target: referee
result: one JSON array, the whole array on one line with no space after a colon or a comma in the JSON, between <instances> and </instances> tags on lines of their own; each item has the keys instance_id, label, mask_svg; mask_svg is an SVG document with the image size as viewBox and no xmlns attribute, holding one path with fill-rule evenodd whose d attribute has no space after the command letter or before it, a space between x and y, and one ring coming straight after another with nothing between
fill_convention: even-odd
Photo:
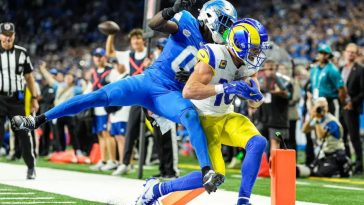
<instances>
[{"instance_id":1,"label":"referee","mask_svg":"<svg viewBox=\"0 0 364 205\"><path fill-rule=\"evenodd\" d=\"M0 50L0 143L4 137L4 125L7 116L10 120L15 115L25 115L24 98L25 82L32 95L31 106L31 112L37 112L39 107L37 99L37 93L34 79L32 74L33 68L26 49L20 46L14 45L15 35L15 27L13 23L8 22L0 24L0 39L1 43ZM35 179L35 153L32 138L29 132L22 130L14 130L15 136L19 141L23 158L28 168L27 173L27 179Z\"/></svg>"}]
</instances>

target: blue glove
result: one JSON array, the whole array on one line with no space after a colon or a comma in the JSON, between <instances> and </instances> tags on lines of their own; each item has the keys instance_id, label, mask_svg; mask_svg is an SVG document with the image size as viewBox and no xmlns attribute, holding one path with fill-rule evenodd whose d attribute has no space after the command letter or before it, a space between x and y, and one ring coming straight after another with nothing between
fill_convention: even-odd
<instances>
[{"instance_id":1,"label":"blue glove","mask_svg":"<svg viewBox=\"0 0 364 205\"><path fill-rule=\"evenodd\" d=\"M244 81L240 80L238 81L233 81L229 83L224 83L223 86L223 90L225 94L232 94L236 95L240 94L245 90L247 89L247 85Z\"/></svg>"},{"instance_id":2,"label":"blue glove","mask_svg":"<svg viewBox=\"0 0 364 205\"><path fill-rule=\"evenodd\" d=\"M258 102L259 101L263 99L263 96L258 88L257 84L256 83L253 79L250 79L251 86L249 86L244 80L244 86L241 93L237 94L238 97L241 97L250 100Z\"/></svg>"}]
</instances>

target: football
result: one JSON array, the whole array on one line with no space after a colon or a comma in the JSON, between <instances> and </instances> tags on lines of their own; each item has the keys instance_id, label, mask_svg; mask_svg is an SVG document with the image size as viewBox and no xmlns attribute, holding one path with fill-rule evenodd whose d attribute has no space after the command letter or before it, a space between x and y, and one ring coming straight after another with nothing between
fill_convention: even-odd
<instances>
[{"instance_id":1,"label":"football","mask_svg":"<svg viewBox=\"0 0 364 205\"><path fill-rule=\"evenodd\" d=\"M98 26L99 31L104 34L107 35L111 35L116 33L121 30L120 29L119 25L113 21L105 21L101 23Z\"/></svg>"}]
</instances>

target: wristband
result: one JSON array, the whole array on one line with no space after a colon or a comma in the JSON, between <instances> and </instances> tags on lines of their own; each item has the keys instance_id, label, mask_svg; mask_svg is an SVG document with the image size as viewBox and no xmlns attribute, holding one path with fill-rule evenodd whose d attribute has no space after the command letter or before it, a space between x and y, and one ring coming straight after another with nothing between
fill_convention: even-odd
<instances>
[{"instance_id":1,"label":"wristband","mask_svg":"<svg viewBox=\"0 0 364 205\"><path fill-rule=\"evenodd\" d=\"M31 99L38 99L38 96L32 96Z\"/></svg>"},{"instance_id":2,"label":"wristband","mask_svg":"<svg viewBox=\"0 0 364 205\"><path fill-rule=\"evenodd\" d=\"M220 85L216 85L214 86L216 94L219 94L224 93L224 89L223 84L218 84Z\"/></svg>"},{"instance_id":3,"label":"wristband","mask_svg":"<svg viewBox=\"0 0 364 205\"><path fill-rule=\"evenodd\" d=\"M163 19L167 20L167 21L173 18L176 13L177 12L174 12L172 7L168 8L166 8L162 10L162 15Z\"/></svg>"}]
</instances>

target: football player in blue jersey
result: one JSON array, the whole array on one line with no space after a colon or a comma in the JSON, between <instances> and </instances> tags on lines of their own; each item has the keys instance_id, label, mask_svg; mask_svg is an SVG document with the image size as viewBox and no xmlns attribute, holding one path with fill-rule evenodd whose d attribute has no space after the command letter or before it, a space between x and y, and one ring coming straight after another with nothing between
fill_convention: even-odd
<instances>
[{"instance_id":1,"label":"football player in blue jersey","mask_svg":"<svg viewBox=\"0 0 364 205\"><path fill-rule=\"evenodd\" d=\"M247 18L237 21L233 24L227 37L228 45L207 44L199 50L197 55L199 62L195 65L195 70L191 75L186 84L183 91L184 97L191 99L198 111L200 116L200 121L207 137L209 154L211 159L213 168L221 174L225 174L225 165L221 149L222 144L231 146L244 148L247 152L241 168L241 181L237 205L251 205L250 198L255 181L257 177L263 153L266 146L266 140L259 132L252 122L246 117L240 114L233 112L233 103L234 96L230 96L231 90L238 89L242 89L239 97L246 99L248 103L249 107L256 108L260 106L264 100L259 88L259 84L257 80L257 73L266 58L265 51L269 47L268 42L268 35L263 25L255 19ZM155 178L151 178L147 179L142 192L136 202L136 205L151 205L156 203L159 197L167 195L172 192L196 189L202 187L201 180L201 173L196 170L186 175L170 181L162 182ZM228 83L235 83L236 87L230 87ZM250 81L250 85L246 81Z\"/></svg>"},{"instance_id":2,"label":"football player in blue jersey","mask_svg":"<svg viewBox=\"0 0 364 205\"><path fill-rule=\"evenodd\" d=\"M216 190L216 188L222 183L224 179L223 175L214 172L211 168L211 162L208 154L206 138L200 123L198 114L190 100L184 99L182 95L183 84L175 79L176 72L187 71L192 72L193 68L197 61L195 56L202 45L209 42L224 43L223 37L228 29L237 18L237 13L235 9L228 1L222 0L213 0L206 2L200 12L198 19L194 18L188 11L194 4L196 0L177 0L172 7L164 9L153 17L150 22L150 26L152 29L171 34L163 51L160 57L142 74L121 80L103 87L103 88L91 93L75 97L63 103L36 117L28 116L29 117L15 116L12 120L12 125L14 129L34 129L38 127L43 123L63 116L75 114L83 110L95 107L140 105L158 115L163 116L175 122L183 124L190 134L190 139L196 153L202 172L200 173L203 185L208 193Z\"/></svg>"}]
</instances>

